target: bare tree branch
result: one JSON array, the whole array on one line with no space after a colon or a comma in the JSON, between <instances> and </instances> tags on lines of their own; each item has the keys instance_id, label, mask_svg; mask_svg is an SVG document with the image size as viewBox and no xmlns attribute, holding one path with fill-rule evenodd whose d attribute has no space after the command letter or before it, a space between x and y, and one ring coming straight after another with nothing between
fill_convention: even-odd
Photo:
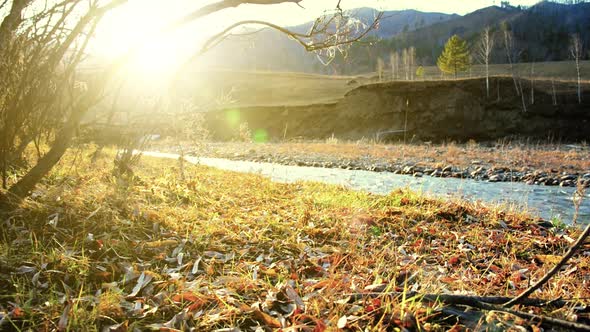
<instances>
[{"instance_id":1,"label":"bare tree branch","mask_svg":"<svg viewBox=\"0 0 590 332\"><path fill-rule=\"evenodd\" d=\"M507 302L502 306L509 307L520 303L536 290L543 286L546 283L556 274L579 249L583 245L585 240L590 234L590 225L589 223L576 241L569 249L559 262L541 279L515 298Z\"/></svg>"},{"instance_id":2,"label":"bare tree branch","mask_svg":"<svg viewBox=\"0 0 590 332\"><path fill-rule=\"evenodd\" d=\"M320 23L317 19L309 32L305 34L296 32L272 23L264 21L252 20L247 20L234 23L219 33L211 37L206 41L198 52L188 60L186 64L190 63L226 39L231 31L238 27L246 25L262 25L276 30L288 36L301 45L306 51L311 52L333 47L337 47L354 43L365 37L368 33L376 28L383 14L379 13L372 23L360 33L351 36L350 31L341 32L337 31L330 31L330 24L334 21L334 16L327 20L327 23ZM319 35L326 36L318 41L312 39ZM339 33L345 38L339 39Z\"/></svg>"},{"instance_id":3,"label":"bare tree branch","mask_svg":"<svg viewBox=\"0 0 590 332\"><path fill-rule=\"evenodd\" d=\"M234 7L237 7L244 4L267 5L279 4L284 3L293 3L298 4L303 0L224 0L208 5L204 6L179 20L171 24L168 29L173 29L186 24L200 18L222 10Z\"/></svg>"}]
</instances>

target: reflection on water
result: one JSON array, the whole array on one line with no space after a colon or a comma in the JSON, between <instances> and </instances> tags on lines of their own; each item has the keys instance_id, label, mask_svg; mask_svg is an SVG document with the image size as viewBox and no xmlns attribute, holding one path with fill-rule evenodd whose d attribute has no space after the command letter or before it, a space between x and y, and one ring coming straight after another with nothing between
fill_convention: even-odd
<instances>
[{"instance_id":1,"label":"reflection on water","mask_svg":"<svg viewBox=\"0 0 590 332\"><path fill-rule=\"evenodd\" d=\"M424 177L420 178L389 173L381 173L365 171L277 165L277 164L242 161L236 161L214 158L184 157L187 161L226 170L259 174L279 182L293 182L303 180L315 181L346 186L356 190L365 190L373 193L386 194L398 188L408 188L430 196L446 198L459 198L472 201L479 200L490 203L496 203L505 204L514 209L524 209L547 220L557 217L566 222L570 222L574 214L574 206L572 198L576 188L547 186L527 185L523 183L494 183L465 179ZM578 222L584 224L590 222L590 193L587 192L579 211ZM180 155L145 151L143 155L177 159Z\"/></svg>"}]
</instances>

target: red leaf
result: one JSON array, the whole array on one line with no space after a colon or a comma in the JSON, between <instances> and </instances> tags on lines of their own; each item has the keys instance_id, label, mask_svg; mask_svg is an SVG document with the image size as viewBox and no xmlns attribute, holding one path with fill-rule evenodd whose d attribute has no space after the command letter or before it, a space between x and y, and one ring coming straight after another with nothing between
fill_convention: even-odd
<instances>
[{"instance_id":1,"label":"red leaf","mask_svg":"<svg viewBox=\"0 0 590 332\"><path fill-rule=\"evenodd\" d=\"M194 293L190 292L185 292L185 293L174 295L172 299L175 302L196 302L200 299Z\"/></svg>"}]
</instances>

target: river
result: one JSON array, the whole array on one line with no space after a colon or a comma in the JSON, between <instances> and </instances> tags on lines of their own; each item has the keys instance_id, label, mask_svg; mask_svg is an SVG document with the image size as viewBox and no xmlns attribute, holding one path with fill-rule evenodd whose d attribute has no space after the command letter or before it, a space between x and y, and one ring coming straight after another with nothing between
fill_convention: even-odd
<instances>
[{"instance_id":1,"label":"river","mask_svg":"<svg viewBox=\"0 0 590 332\"><path fill-rule=\"evenodd\" d=\"M415 177L384 172L372 172L368 171L280 165L278 164L229 160L225 159L185 156L186 160L191 163L205 165L225 170L259 174L278 182L313 181L346 186L355 190L362 190L378 194L386 194L398 188L407 188L431 197L444 198L455 198L473 201L479 200L491 204L501 204L504 209L526 210L533 215L548 220L556 218L566 223L571 223L575 212L573 198L576 188L564 187L529 185L518 182L489 182L466 179L426 177ZM587 191L578 211L578 224L586 224L590 222L590 191ZM178 159L180 155L158 152L143 152L147 156Z\"/></svg>"}]
</instances>

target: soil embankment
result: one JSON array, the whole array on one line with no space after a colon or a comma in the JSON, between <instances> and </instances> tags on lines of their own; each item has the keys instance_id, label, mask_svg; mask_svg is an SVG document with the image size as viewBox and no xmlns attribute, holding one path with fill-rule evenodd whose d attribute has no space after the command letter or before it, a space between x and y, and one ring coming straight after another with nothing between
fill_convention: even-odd
<instances>
[{"instance_id":1,"label":"soil embankment","mask_svg":"<svg viewBox=\"0 0 590 332\"><path fill-rule=\"evenodd\" d=\"M209 112L206 117L206 124L214 139L229 140L239 135L239 124L247 123L252 132L262 132L264 139L301 137L315 139L322 139L332 136L349 139L376 138L379 133L407 128L406 138L426 141L459 140L487 140L510 136L563 139L572 141L585 140L590 136L590 84L585 84L582 104L578 103L575 83L568 82L535 81L521 80L517 85L522 93L518 93L511 77L496 77L491 79L490 97L486 96L485 79L411 82L394 82L365 85L352 90L336 103L304 106L254 107Z\"/></svg>"}]
</instances>

